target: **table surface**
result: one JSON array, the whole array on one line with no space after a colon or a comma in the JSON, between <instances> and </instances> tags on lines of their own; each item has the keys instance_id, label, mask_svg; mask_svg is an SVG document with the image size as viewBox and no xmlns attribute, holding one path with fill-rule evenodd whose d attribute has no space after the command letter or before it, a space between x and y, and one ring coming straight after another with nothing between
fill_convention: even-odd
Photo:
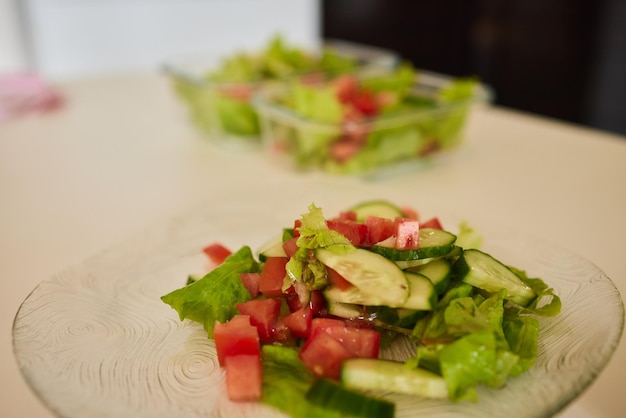
<instances>
[{"instance_id":1,"label":"table surface","mask_svg":"<svg viewBox=\"0 0 626 418\"><path fill-rule=\"evenodd\" d=\"M295 174L255 152L238 153L218 147L199 136L189 123L167 80L159 74L132 74L66 81L58 85L66 104L54 113L26 116L0 125L0 318L2 329L0 340L0 417L44 418L53 416L28 387L17 367L12 348L12 322L21 303L38 283L144 228L208 201L234 188L240 188L239 198L227 204L243 207L256 197L253 204L308 206L306 192L331 199L333 194L345 191L370 197L408 191L430 208L453 208L470 221L496 221L517 228L532 228L533 235L554 241L590 260L612 278L622 295L626 293L626 259L620 256L626 234L626 138L497 107L478 108L471 116L463 145L431 167L377 181L359 178L333 177L318 173ZM623 389L626 383L626 344L623 340L609 363L589 389L558 415L564 418L621 416L626 407Z\"/></svg>"}]
</instances>

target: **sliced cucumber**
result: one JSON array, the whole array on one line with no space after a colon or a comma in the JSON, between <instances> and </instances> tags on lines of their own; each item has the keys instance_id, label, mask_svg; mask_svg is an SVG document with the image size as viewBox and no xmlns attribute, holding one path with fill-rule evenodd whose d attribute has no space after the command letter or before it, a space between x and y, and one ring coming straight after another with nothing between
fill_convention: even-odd
<instances>
[{"instance_id":1,"label":"sliced cucumber","mask_svg":"<svg viewBox=\"0 0 626 418\"><path fill-rule=\"evenodd\" d=\"M368 216L373 216L388 219L393 219L404 216L402 210L397 206L385 200L373 200L371 201L364 202L350 208L349 211L355 212L357 216L357 221L361 222L365 221Z\"/></svg>"},{"instance_id":2,"label":"sliced cucumber","mask_svg":"<svg viewBox=\"0 0 626 418\"><path fill-rule=\"evenodd\" d=\"M397 321L397 326L406 328L410 327L412 328L417 321L425 316L429 312L424 310L420 310L406 309L400 308L396 310L398 316Z\"/></svg>"},{"instance_id":3,"label":"sliced cucumber","mask_svg":"<svg viewBox=\"0 0 626 418\"><path fill-rule=\"evenodd\" d=\"M444 293L448 286L451 279L452 265L450 261L441 258L408 270L411 272L419 273L427 277L431 281L435 288L437 294L440 295Z\"/></svg>"},{"instance_id":4,"label":"sliced cucumber","mask_svg":"<svg viewBox=\"0 0 626 418\"><path fill-rule=\"evenodd\" d=\"M448 391L444 377L423 369L406 367L403 363L388 360L376 359L354 358L343 361L341 376L341 382L350 389L388 391L421 396L429 398L448 398Z\"/></svg>"},{"instance_id":5,"label":"sliced cucumber","mask_svg":"<svg viewBox=\"0 0 626 418\"><path fill-rule=\"evenodd\" d=\"M511 270L499 261L488 254L476 249L466 249L454 265L454 273L460 280L473 286L484 290L491 293L497 292L503 288L507 290L507 299L523 307L528 306L537 296L533 290L528 286Z\"/></svg>"},{"instance_id":6,"label":"sliced cucumber","mask_svg":"<svg viewBox=\"0 0 626 418\"><path fill-rule=\"evenodd\" d=\"M380 398L367 395L358 391L348 388L334 381L324 378L315 381L306 394L306 399L314 404L324 408L339 412L351 417L366 418L393 418L395 413L395 403Z\"/></svg>"},{"instance_id":7,"label":"sliced cucumber","mask_svg":"<svg viewBox=\"0 0 626 418\"><path fill-rule=\"evenodd\" d=\"M352 305L381 306L387 306L393 308L400 308L414 310L432 310L437 302L437 295L433 285L427 277L419 274L409 273L405 275L409 288L408 297L400 303L390 303L385 295L383 291L372 294L366 293L359 288L355 286L346 290L342 290L336 287L330 287L325 290L324 294L329 304L338 303Z\"/></svg>"},{"instance_id":8,"label":"sliced cucumber","mask_svg":"<svg viewBox=\"0 0 626 418\"><path fill-rule=\"evenodd\" d=\"M463 250L455 244L452 248L448 253L438 257L434 257L426 258L411 260L396 260L395 263L403 270L409 270L418 267L436 260L444 258L449 259L453 259L457 258L461 255Z\"/></svg>"},{"instance_id":9,"label":"sliced cucumber","mask_svg":"<svg viewBox=\"0 0 626 418\"><path fill-rule=\"evenodd\" d=\"M259 261L264 262L270 257L286 257L286 254L283 248L283 237L279 236L276 236L262 245L257 251L259 259Z\"/></svg>"},{"instance_id":10,"label":"sliced cucumber","mask_svg":"<svg viewBox=\"0 0 626 418\"><path fill-rule=\"evenodd\" d=\"M348 319L355 318L361 318L364 314L360 306L355 304L338 302L327 298L327 308L328 314L339 317Z\"/></svg>"},{"instance_id":11,"label":"sliced cucumber","mask_svg":"<svg viewBox=\"0 0 626 418\"><path fill-rule=\"evenodd\" d=\"M432 310L436 305L438 300L436 291L432 282L424 275L417 273L407 273L405 274L409 283L410 292L408 298L402 307L406 309L419 310Z\"/></svg>"},{"instance_id":12,"label":"sliced cucumber","mask_svg":"<svg viewBox=\"0 0 626 418\"><path fill-rule=\"evenodd\" d=\"M391 247L380 245L373 245L370 250L394 261L404 261L444 256L453 250L456 236L448 231L434 228L424 228L419 230L419 248L408 250L400 250Z\"/></svg>"},{"instance_id":13,"label":"sliced cucumber","mask_svg":"<svg viewBox=\"0 0 626 418\"><path fill-rule=\"evenodd\" d=\"M319 247L315 252L316 257L320 262L336 271L359 290L363 294L378 300L381 304L389 306L401 306L409 296L409 284L403 271L393 262L380 255L367 250L358 248L347 253L339 253Z\"/></svg>"}]
</instances>

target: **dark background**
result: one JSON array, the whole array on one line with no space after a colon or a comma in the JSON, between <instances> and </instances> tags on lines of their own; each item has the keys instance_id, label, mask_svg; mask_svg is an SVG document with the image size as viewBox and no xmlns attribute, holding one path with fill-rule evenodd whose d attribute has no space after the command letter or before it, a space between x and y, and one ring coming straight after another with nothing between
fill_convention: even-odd
<instances>
[{"instance_id":1,"label":"dark background","mask_svg":"<svg viewBox=\"0 0 626 418\"><path fill-rule=\"evenodd\" d=\"M456 76L476 76L496 92L495 104L626 135L626 0L322 0L322 36L358 42L394 50L418 68Z\"/></svg>"}]
</instances>

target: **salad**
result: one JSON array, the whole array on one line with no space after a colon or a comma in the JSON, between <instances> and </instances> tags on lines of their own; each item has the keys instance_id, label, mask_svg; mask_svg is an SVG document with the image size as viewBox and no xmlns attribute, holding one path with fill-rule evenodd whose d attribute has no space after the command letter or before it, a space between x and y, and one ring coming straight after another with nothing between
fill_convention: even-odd
<instances>
[{"instance_id":1,"label":"salad","mask_svg":"<svg viewBox=\"0 0 626 418\"><path fill-rule=\"evenodd\" d=\"M365 173L402 161L419 159L435 151L449 149L459 143L471 103L481 98L478 83L474 78L440 79L435 86L421 81L421 74L408 63L404 63L391 71L343 74L337 77L293 80L287 90L258 97L259 111L267 128L263 138L273 154L286 157L296 169L320 168L329 172L342 174Z\"/></svg>"},{"instance_id":2,"label":"salad","mask_svg":"<svg viewBox=\"0 0 626 418\"><path fill-rule=\"evenodd\" d=\"M461 402L478 402L476 387L483 384L495 390L531 368L536 359L539 330L538 316L553 316L559 313L562 301L542 279L528 277L524 271L508 265L481 250L482 236L464 223L456 234L444 228L439 218L422 219L416 210L380 200L362 202L330 218L314 204L255 253L246 245L233 252L217 242L203 249L217 266L202 277L189 277L186 285L160 298L177 311L181 320L188 319L202 324L209 338L214 340L219 364L224 368L229 399L239 402L261 402L294 417L394 417L395 404L384 397L390 392ZM413 349L408 357L391 359L382 355L386 348L407 342Z\"/></svg>"},{"instance_id":3,"label":"salad","mask_svg":"<svg viewBox=\"0 0 626 418\"><path fill-rule=\"evenodd\" d=\"M211 135L227 135L258 143L260 130L259 119L250 99L259 89L266 88L274 82L294 77L306 77L319 72L336 75L355 70L359 62L355 57L343 55L333 48L329 47L323 48L319 54L314 54L301 48L287 44L281 36L275 36L259 52L237 52L223 58L217 67L203 72L199 78L190 78L184 71L176 70L169 71L174 75L174 85L178 94L189 106L193 122L204 132Z\"/></svg>"}]
</instances>

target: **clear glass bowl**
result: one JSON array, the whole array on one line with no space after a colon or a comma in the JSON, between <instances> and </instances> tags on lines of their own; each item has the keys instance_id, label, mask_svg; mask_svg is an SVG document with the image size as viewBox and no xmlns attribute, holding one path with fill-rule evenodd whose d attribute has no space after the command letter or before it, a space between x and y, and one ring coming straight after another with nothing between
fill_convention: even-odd
<instances>
[{"instance_id":1,"label":"clear glass bowl","mask_svg":"<svg viewBox=\"0 0 626 418\"><path fill-rule=\"evenodd\" d=\"M247 82L222 82L210 81L207 75L218 67L228 55L217 56L211 53L175 57L164 64L163 69L171 79L173 87L187 109L191 122L206 138L232 148L258 148L260 141L260 120L252 100L260 92L271 90L285 80L277 77L259 79ZM356 68L361 71L392 69L398 62L399 58L395 52L381 48L337 40L326 40L319 51L310 52L312 56L319 56L323 48L330 48L340 56L354 60Z\"/></svg>"},{"instance_id":2,"label":"clear glass bowl","mask_svg":"<svg viewBox=\"0 0 626 418\"><path fill-rule=\"evenodd\" d=\"M206 260L200 249L210 241L220 241L234 249L238 245L259 245L284 225L286 210L257 206L253 216L242 216L243 210L224 217L222 206L203 205L168 222L161 222L96 256L69 268L37 286L21 305L13 325L14 353L21 372L32 389L52 411L62 418L126 417L141 418L198 418L202 417L255 418L285 417L276 410L256 403L246 404L230 402L226 395L223 370L219 368L215 347L200 324L179 320L176 312L160 300L161 296L184 284L188 274L197 272ZM560 247L516 231L494 225L480 230L484 237L484 249L508 264L524 269L533 277L542 277L562 299L562 312L554 318L541 318L537 362L529 372L511 380L501 389L480 388L478 402L454 402L388 394L387 398L396 402L396 417L551 417L570 403L590 385L606 365L618 345L624 326L624 307L619 293L612 281L592 263ZM405 355L400 346L389 355L401 358ZM455 225L453 221L443 218L445 225Z\"/></svg>"},{"instance_id":3,"label":"clear glass bowl","mask_svg":"<svg viewBox=\"0 0 626 418\"><path fill-rule=\"evenodd\" d=\"M261 120L262 141L267 154L281 165L298 171L309 170L321 170L334 174L343 174L373 176L384 175L393 170L403 170L420 164L439 152L451 149L462 142L465 125L474 105L492 102L493 93L488 86L476 83L471 97L452 101L444 101L438 98L441 91L458 80L448 76L417 70L417 78L410 97L423 103L418 106L413 106L411 110L354 121L330 123L304 117L284 105L285 89L266 92L258 95L255 100ZM364 78L373 74L365 73Z\"/></svg>"}]
</instances>

